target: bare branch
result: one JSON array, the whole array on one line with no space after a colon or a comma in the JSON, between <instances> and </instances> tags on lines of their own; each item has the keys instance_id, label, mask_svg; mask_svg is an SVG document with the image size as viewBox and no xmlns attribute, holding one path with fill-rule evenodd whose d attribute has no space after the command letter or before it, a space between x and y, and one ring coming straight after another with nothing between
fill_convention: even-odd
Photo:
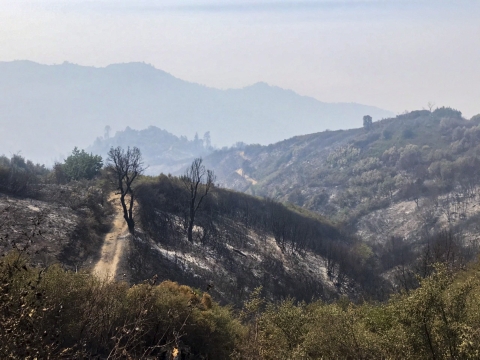
<instances>
[{"instance_id":1,"label":"bare branch","mask_svg":"<svg viewBox=\"0 0 480 360\"><path fill-rule=\"evenodd\" d=\"M146 168L145 168L140 150L136 147L131 148L129 146L126 151L120 147L114 148L112 147L108 153L108 157L107 161L111 170L113 176L113 180L116 185L119 192L125 219L127 223L130 233L134 232L133 208L134 202L134 192L132 188L132 184L138 176L142 174ZM125 198L128 194L130 198L128 208Z\"/></svg>"},{"instance_id":2,"label":"bare branch","mask_svg":"<svg viewBox=\"0 0 480 360\"><path fill-rule=\"evenodd\" d=\"M213 171L206 169L201 158L196 158L181 178L183 183L190 194L189 205L189 222L187 232L188 240L193 242L193 228L196 214L204 199L214 184L215 178Z\"/></svg>"}]
</instances>

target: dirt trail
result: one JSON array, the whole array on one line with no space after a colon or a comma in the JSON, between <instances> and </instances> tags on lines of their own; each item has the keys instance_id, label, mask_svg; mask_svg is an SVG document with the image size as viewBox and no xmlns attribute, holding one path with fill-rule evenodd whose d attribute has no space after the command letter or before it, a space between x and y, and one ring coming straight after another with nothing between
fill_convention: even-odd
<instances>
[{"instance_id":1,"label":"dirt trail","mask_svg":"<svg viewBox=\"0 0 480 360\"><path fill-rule=\"evenodd\" d=\"M95 266L92 272L102 279L114 280L116 274L119 261L122 255L125 244L125 240L128 236L128 228L123 216L123 211L119 200L119 196L112 193L107 201L114 202L115 216L110 232L105 237L101 252L101 258Z\"/></svg>"},{"instance_id":2,"label":"dirt trail","mask_svg":"<svg viewBox=\"0 0 480 360\"><path fill-rule=\"evenodd\" d=\"M245 174L242 168L240 168L235 171L235 172L241 176L246 180L251 183L251 184L256 185L258 182L254 179Z\"/></svg>"}]
</instances>

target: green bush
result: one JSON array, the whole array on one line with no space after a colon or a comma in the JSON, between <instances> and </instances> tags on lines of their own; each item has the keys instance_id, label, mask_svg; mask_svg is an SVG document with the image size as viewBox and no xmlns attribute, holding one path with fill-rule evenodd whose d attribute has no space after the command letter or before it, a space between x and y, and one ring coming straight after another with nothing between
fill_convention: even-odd
<instances>
[{"instance_id":1,"label":"green bush","mask_svg":"<svg viewBox=\"0 0 480 360\"><path fill-rule=\"evenodd\" d=\"M463 114L459 111L455 109L448 107L442 107L434 110L432 114L436 117L440 118L444 118L461 119L462 115Z\"/></svg>"},{"instance_id":2,"label":"green bush","mask_svg":"<svg viewBox=\"0 0 480 360\"><path fill-rule=\"evenodd\" d=\"M402 132L402 138L405 139L412 139L415 135L414 131L410 128L405 128Z\"/></svg>"},{"instance_id":3,"label":"green bush","mask_svg":"<svg viewBox=\"0 0 480 360\"><path fill-rule=\"evenodd\" d=\"M52 266L46 269L30 268L24 255L12 251L0 261L0 353L1 359L68 358L112 358L116 359L169 358L174 351L186 359L432 359L477 359L480 354L480 265L476 263L455 275L446 265L437 264L432 274L421 281L417 289L395 295L388 302L381 304L368 303L354 304L344 297L329 305L321 301L296 303L294 299L287 299L278 303L267 302L261 296L261 289L256 289L241 313L242 325L229 308L220 306L211 300L208 294L201 295L191 288L169 281L156 285L154 280L130 287L124 282L103 282L88 273L76 273L63 270L60 266Z\"/></svg>"},{"instance_id":4,"label":"green bush","mask_svg":"<svg viewBox=\"0 0 480 360\"><path fill-rule=\"evenodd\" d=\"M192 289L169 281L155 285L154 280L130 287L124 282L103 282L88 273L76 273L64 270L59 266L52 266L46 269L31 268L23 254L13 252L4 257L0 263L0 359L35 358L132 358L137 359L167 357L174 349L187 358L225 359L233 352L240 336L244 330L238 321L234 319L229 309L212 302L208 295L201 296Z\"/></svg>"},{"instance_id":5,"label":"green bush","mask_svg":"<svg viewBox=\"0 0 480 360\"><path fill-rule=\"evenodd\" d=\"M3 191L17 195L32 195L34 185L40 183L42 178L50 172L42 165L34 164L30 161L26 161L22 156L16 154L9 158L0 155L0 191Z\"/></svg>"},{"instance_id":6,"label":"green bush","mask_svg":"<svg viewBox=\"0 0 480 360\"><path fill-rule=\"evenodd\" d=\"M62 166L64 175L67 180L93 179L94 177L98 175L103 165L102 157L98 155L88 154L83 150L79 151L77 147L75 147L71 155L67 158ZM56 177L61 176L60 169L56 169L56 174L59 173L60 174Z\"/></svg>"},{"instance_id":7,"label":"green bush","mask_svg":"<svg viewBox=\"0 0 480 360\"><path fill-rule=\"evenodd\" d=\"M250 355L244 359L445 359L478 359L480 354L480 317L478 309L480 305L480 285L479 278L480 268L477 263L469 270L454 275L446 266L437 264L434 273L429 277L421 281L420 287L416 290L394 296L386 304L375 304L367 303L356 305L343 298L332 304L317 301L307 305L303 303L295 304L293 300L287 300L277 304L269 304L254 320L250 320L250 330L240 348Z\"/></svg>"}]
</instances>

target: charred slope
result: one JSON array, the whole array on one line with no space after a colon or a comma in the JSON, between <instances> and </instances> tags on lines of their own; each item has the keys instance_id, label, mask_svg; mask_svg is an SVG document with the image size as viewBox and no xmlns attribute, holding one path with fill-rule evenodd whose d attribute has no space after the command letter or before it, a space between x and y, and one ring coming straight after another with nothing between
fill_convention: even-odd
<instances>
[{"instance_id":1,"label":"charred slope","mask_svg":"<svg viewBox=\"0 0 480 360\"><path fill-rule=\"evenodd\" d=\"M35 266L48 266L54 263L60 263L67 268L74 269L89 268L98 258L104 234L108 231L112 209L101 189L92 182L72 182L67 185L55 185L35 184L35 196L29 197L0 192L0 255L5 254L13 249L21 250L28 254Z\"/></svg>"},{"instance_id":2,"label":"charred slope","mask_svg":"<svg viewBox=\"0 0 480 360\"><path fill-rule=\"evenodd\" d=\"M437 261L450 261L461 267L479 252L480 238L477 224L480 217L480 115L466 121L460 112L450 108L440 108L431 112L426 110L416 111L374 123L366 128L314 134L297 137L269 146L248 146L215 153L205 159L207 166L214 169L221 184L234 189L293 203L304 208L315 211L335 221L365 241L359 252L376 254L372 257L380 260L380 273L390 280L406 269L425 268ZM403 278L398 286L406 286Z\"/></svg>"},{"instance_id":3,"label":"charred slope","mask_svg":"<svg viewBox=\"0 0 480 360\"><path fill-rule=\"evenodd\" d=\"M313 297L327 299L343 293L355 298L361 295L380 298L384 296L383 282L375 273L375 261L362 257L356 249L362 246L357 239L342 232L335 226L318 215L298 208L288 207L272 200L263 199L224 189L216 188L206 197L195 220L194 241L188 242L186 235L189 195L179 178L162 176L144 183L138 188L139 216L143 233L135 241L129 261L134 271L132 280L139 281L157 274L162 279L172 279L204 290L209 288L220 301L239 303L256 287L262 286L270 298L275 299L292 296L299 300L309 300Z\"/></svg>"}]
</instances>

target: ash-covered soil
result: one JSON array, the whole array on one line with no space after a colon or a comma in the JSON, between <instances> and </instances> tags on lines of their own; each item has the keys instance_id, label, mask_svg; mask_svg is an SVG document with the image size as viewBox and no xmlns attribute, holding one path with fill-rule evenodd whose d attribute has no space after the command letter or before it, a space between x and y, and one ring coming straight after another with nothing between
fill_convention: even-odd
<instances>
[{"instance_id":1,"label":"ash-covered soil","mask_svg":"<svg viewBox=\"0 0 480 360\"><path fill-rule=\"evenodd\" d=\"M93 266L98 259L104 234L108 232L111 221L111 206L106 202L102 191L86 183L75 183L69 186L47 185L39 188L34 198L17 197L6 194L0 192L0 255L12 250L19 250L29 255L34 265L46 266L59 262L68 268L78 270L83 268L87 269Z\"/></svg>"}]
</instances>

